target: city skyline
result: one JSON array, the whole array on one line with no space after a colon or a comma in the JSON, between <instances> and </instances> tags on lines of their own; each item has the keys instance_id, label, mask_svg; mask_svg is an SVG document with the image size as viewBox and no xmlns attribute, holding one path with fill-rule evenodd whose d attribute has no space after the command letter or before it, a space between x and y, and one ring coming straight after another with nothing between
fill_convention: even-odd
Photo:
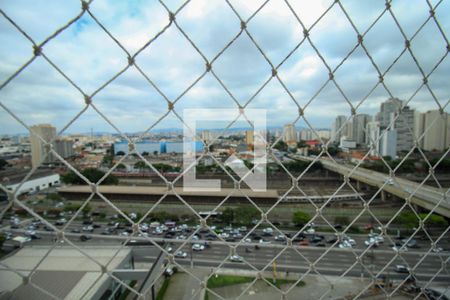
<instances>
[{"instance_id":1,"label":"city skyline","mask_svg":"<svg viewBox=\"0 0 450 300\"><path fill-rule=\"evenodd\" d=\"M64 73L89 94L127 65L127 56L100 28L89 16L83 16L78 22L43 47L43 53L58 65ZM43 59L39 56L25 71L9 83L2 91L1 103L29 125L49 122L62 129L85 105L83 96ZM277 70L277 74L293 96L294 101L278 81L272 79L251 102L248 108L268 108L269 126L282 126L298 118L295 101L303 108L327 79L329 72L309 43L304 42ZM92 103L123 132L138 132L146 130L168 110L166 101L133 66L95 96ZM135 62L172 102L205 70L205 62L179 31L171 27L161 38L138 56ZM378 81L378 74L362 49L358 47L355 51L333 75L347 97L347 100L333 83L328 83L317 97L305 109L305 116L314 127L327 128L337 115L347 115L352 111L346 100L356 107ZM102 16L101 21L131 53L135 52L161 28L169 22L166 11L159 3L93 3L89 9ZM184 7L177 16L180 27L192 36L194 42L210 61L240 29L240 21L226 3L210 4L204 1L194 1ZM267 79L271 67L244 33L212 64L212 68L241 104L245 103ZM270 60L277 66L304 37L301 27L286 4L270 2L258 12L258 16L248 22L247 27ZM339 8L334 8L311 31L312 40L330 67L335 68L357 42L356 34ZM52 14L48 22L40 22L28 16L21 2L7 2L3 10L18 22L38 43L54 31L60 20L68 19L78 2L61 5L57 3L26 3L37 15ZM365 46L383 72L404 47L404 39L398 30L385 30L395 25L389 16L384 15L364 37ZM236 104L214 77L208 73L174 105L179 114L185 108L237 108ZM17 34L17 30L4 19L0 39L6 41L0 49L3 59L0 70L0 81L5 80L32 55L30 43ZM395 97L408 100L423 81L423 76L407 52L397 62L384 78L384 82ZM419 63L428 65L424 72L429 71L446 50L446 44L435 26L426 25L410 44ZM410 37L428 16L422 2L412 7L404 3L392 3L392 7ZM385 9L384 3L365 3L364 5L343 1L342 5L353 14L367 16L353 20L359 31L364 32L372 21ZM427 80L438 102L447 111L446 100L449 94L449 88L444 79L450 70L449 59L445 59ZM90 107L68 128L67 132L90 132L91 127L99 131L117 132ZM332 1L320 1L309 5L310 16L301 12L300 4L292 3L292 7L308 28ZM380 85L358 109L357 113L372 114L389 95ZM437 103L426 89L422 87L408 105L426 110L438 109ZM0 114L0 134L21 133L25 129L2 108ZM231 2L245 19L258 9L260 3L239 3ZM179 127L182 123L170 113L155 129ZM442 26L448 26L450 20L443 12L449 3L443 3L436 11ZM169 9L176 11L177 4L170 3ZM285 22L268 22L282 17ZM219 13L221 18L210 19ZM197 24L209 23L206 28ZM335 37L346 37L338 42ZM186 49L182 53L176 49Z\"/></svg>"}]
</instances>

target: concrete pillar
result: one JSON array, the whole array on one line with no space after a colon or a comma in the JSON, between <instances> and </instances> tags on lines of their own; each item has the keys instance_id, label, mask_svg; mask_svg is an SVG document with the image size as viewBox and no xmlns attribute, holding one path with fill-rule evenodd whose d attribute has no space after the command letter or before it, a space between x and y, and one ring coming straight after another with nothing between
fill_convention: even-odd
<instances>
[{"instance_id":1,"label":"concrete pillar","mask_svg":"<svg viewBox=\"0 0 450 300\"><path fill-rule=\"evenodd\" d=\"M383 189L381 192L381 201L384 202L386 201L386 193Z\"/></svg>"},{"instance_id":2,"label":"concrete pillar","mask_svg":"<svg viewBox=\"0 0 450 300\"><path fill-rule=\"evenodd\" d=\"M356 181L356 189L359 193L361 190L361 182L360 181Z\"/></svg>"}]
</instances>

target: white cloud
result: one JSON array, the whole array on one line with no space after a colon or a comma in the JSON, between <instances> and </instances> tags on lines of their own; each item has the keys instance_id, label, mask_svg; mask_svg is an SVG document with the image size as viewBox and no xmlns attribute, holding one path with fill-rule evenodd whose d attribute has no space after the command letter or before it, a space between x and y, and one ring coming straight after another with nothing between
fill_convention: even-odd
<instances>
[{"instance_id":1,"label":"white cloud","mask_svg":"<svg viewBox=\"0 0 450 300\"><path fill-rule=\"evenodd\" d=\"M42 51L66 74L87 93L91 93L127 65L126 53L86 14L83 18L45 45ZM0 92L0 100L28 124L51 122L60 129L84 106L82 95L39 56L34 62ZM204 60L173 25L137 57L136 62L148 76L171 101L177 98L206 68ZM94 97L94 103L124 131L143 130L167 110L166 100L132 67ZM167 10L157 2L125 1L103 1L92 2L91 11L132 55L169 23ZM177 14L177 22L210 61L240 30L239 20L225 1L193 0ZM271 68L244 32L213 64L213 70L241 103L245 103L271 75ZM247 28L270 60L276 65L303 39L303 29L282 0L272 0L248 23ZM81 11L80 1L39 1L11 1L2 4L2 9L39 43ZM280 68L278 73L300 105L305 105L328 78L328 70L306 40ZM336 3L333 8L310 32L312 40L331 68L337 66L356 42L356 34ZM357 50L336 73L336 79L355 106L378 81L378 76L363 50ZM364 43L383 73L404 48L404 41L391 16L387 13L364 38ZM9 23L0 17L0 81L3 82L32 56L32 45ZM297 107L275 78L255 98L249 107L269 109L270 125L281 125L296 119ZM177 111L194 107L235 107L235 103L215 79L208 75L190 90L176 105ZM349 108L336 88L330 85L308 106L306 117L322 128L330 126L335 114L349 114ZM386 84L399 98L408 99L422 81L422 75L406 52L386 76ZM412 48L425 72L429 72L445 52L445 41L431 21L412 42ZM384 4L364 3L352 0L341 1L358 29L363 32L384 8ZM305 25L309 28L334 1L288 1ZM444 79L450 71L448 57L429 79L430 84L442 104L450 97L450 88ZM409 7L407 12L394 5L394 11L410 36L423 21L423 7ZM68 130L82 132L93 127L99 131L112 129L95 114L87 113ZM374 114L388 93L379 87L361 106L361 112ZM250 17L265 1L230 1L244 20ZM411 101L411 106L422 111L437 107L429 92L424 89ZM24 132L23 128L4 111L0 109L0 133ZM448 1L438 7L436 14L447 35L450 27L450 18L444 13ZM160 126L176 127L181 124L173 118L168 118ZM168 1L167 5L174 13L182 2Z\"/></svg>"}]
</instances>

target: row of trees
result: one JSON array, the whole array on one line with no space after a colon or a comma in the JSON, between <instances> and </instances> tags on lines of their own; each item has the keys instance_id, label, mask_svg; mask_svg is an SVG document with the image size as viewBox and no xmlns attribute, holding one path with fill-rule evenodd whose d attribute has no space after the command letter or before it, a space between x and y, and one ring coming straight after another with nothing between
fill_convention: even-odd
<instances>
[{"instance_id":1,"label":"row of trees","mask_svg":"<svg viewBox=\"0 0 450 300\"><path fill-rule=\"evenodd\" d=\"M251 205L247 205L241 206L235 208L228 207L223 210L221 217L223 223L228 224L248 225L252 224L254 219L260 219L261 215L260 211L255 207Z\"/></svg>"},{"instance_id":2,"label":"row of trees","mask_svg":"<svg viewBox=\"0 0 450 300\"><path fill-rule=\"evenodd\" d=\"M80 172L83 176L87 178L91 183L97 183L100 179L104 177L105 173L102 171L95 168L88 168L81 171ZM61 179L64 183L68 184L81 185L88 185L82 178L72 171L68 172L68 173L61 175ZM100 184L107 185L117 185L119 182L118 178L110 173Z\"/></svg>"},{"instance_id":3,"label":"row of trees","mask_svg":"<svg viewBox=\"0 0 450 300\"><path fill-rule=\"evenodd\" d=\"M428 214L426 213L418 213L419 219L416 214L411 211L404 211L399 214L394 220L393 222L397 224L402 225L409 229L418 228L420 222L419 218L424 221ZM426 219L425 224L424 222L425 227L439 227L446 228L448 225L448 221L442 216L436 214L432 214L431 216Z\"/></svg>"}]
</instances>

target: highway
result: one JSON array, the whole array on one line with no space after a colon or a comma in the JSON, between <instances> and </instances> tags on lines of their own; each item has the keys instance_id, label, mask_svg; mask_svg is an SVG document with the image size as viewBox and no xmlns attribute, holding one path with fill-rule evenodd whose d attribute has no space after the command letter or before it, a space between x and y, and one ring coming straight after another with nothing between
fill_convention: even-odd
<instances>
[{"instance_id":1,"label":"highway","mask_svg":"<svg viewBox=\"0 0 450 300\"><path fill-rule=\"evenodd\" d=\"M234 253L229 245L236 247L237 243L229 243L225 246L222 241L213 241L199 240L194 242L202 244L206 242L210 245L204 251L192 251L192 243L188 242L183 246L184 240L166 239L152 236L152 240L159 242L166 247L172 247L172 253L176 252L179 248L186 253L186 258L173 258L179 264L187 267L196 266L216 268L224 261L221 267L227 268L248 269L272 271L273 265L272 261L278 253L283 252L276 260L276 268L278 272L286 272L303 274L309 270L312 263L314 267L313 274L341 276L347 271L345 276L368 277L370 272L377 273L387 265L382 274L388 274L393 279L405 278L405 274L394 273L395 265L399 264L414 268L414 274L419 281L425 281L429 280L438 273L434 281L450 281L450 252L444 251L439 253L429 252L429 242L423 241L417 241L421 248L415 249L410 249L398 256L390 247L387 241L379 247L368 251L362 256L361 255L365 248L364 243L365 237L361 235L355 235L356 246L352 249L340 249L326 243L326 247L302 246L295 245L287 248L282 242L276 242L272 240L271 244L264 245L254 242L239 245ZM107 236L96 233L90 234L91 239L83 242L79 238L81 234L66 232L66 237L79 246L98 245L116 245L119 249L125 240L146 241L145 237L129 237L113 235ZM155 246L132 246L135 262L154 262L161 250ZM28 245L52 245L53 237L49 232L37 231L41 238L32 240ZM232 254L237 254L244 258L244 262L231 262L227 257ZM358 263L359 255L365 267ZM15 233L20 233L20 230L14 230ZM256 244L260 249L254 249Z\"/></svg>"},{"instance_id":2,"label":"highway","mask_svg":"<svg viewBox=\"0 0 450 300\"><path fill-rule=\"evenodd\" d=\"M381 188L385 191L403 199L408 199L413 192L414 194L411 198L411 203L415 204L424 208L431 210L435 208L435 212L446 217L450 217L450 197L447 190L443 191L437 188L425 185L421 185L418 183L395 176L391 182L388 174L378 172L359 167L354 171L354 166L350 166L338 163L325 159L319 159L323 167L329 170L363 183ZM314 157L309 157L297 155L292 155L292 158L310 162L314 161Z\"/></svg>"},{"instance_id":3,"label":"highway","mask_svg":"<svg viewBox=\"0 0 450 300\"><path fill-rule=\"evenodd\" d=\"M402 254L403 259L394 257L394 253L384 252L376 252L373 259L365 255L364 260L365 269L356 261L355 255L347 249L333 249L313 265L314 269L310 274L315 274L340 276L347 272L344 276L369 277L369 272L375 274L388 265L382 273L387 274L393 279L404 279L406 275L394 272L395 265L400 264L405 265L405 260L412 268L422 257L422 253L406 253ZM206 250L197 252L192 251L192 267L199 266L214 268L220 265L224 268L247 269L266 271L273 271L273 258L279 253L280 249L268 248L252 249L252 253L247 253L242 246L238 248L236 253L244 258L244 262L232 262L227 258L230 253L230 248L225 246L214 246ZM326 249L303 249L286 249L276 260L276 272L286 272L303 274L309 270L311 263L316 262ZM450 280L448 255L437 254L427 256L415 267L414 274L419 281L426 281L431 279L441 267L447 268L439 273L434 280L446 282ZM144 247L135 247L135 260L150 262L156 258L156 250L150 251ZM189 251L187 258L175 258L176 262L181 265L191 266L191 251L185 246L184 250Z\"/></svg>"}]
</instances>

